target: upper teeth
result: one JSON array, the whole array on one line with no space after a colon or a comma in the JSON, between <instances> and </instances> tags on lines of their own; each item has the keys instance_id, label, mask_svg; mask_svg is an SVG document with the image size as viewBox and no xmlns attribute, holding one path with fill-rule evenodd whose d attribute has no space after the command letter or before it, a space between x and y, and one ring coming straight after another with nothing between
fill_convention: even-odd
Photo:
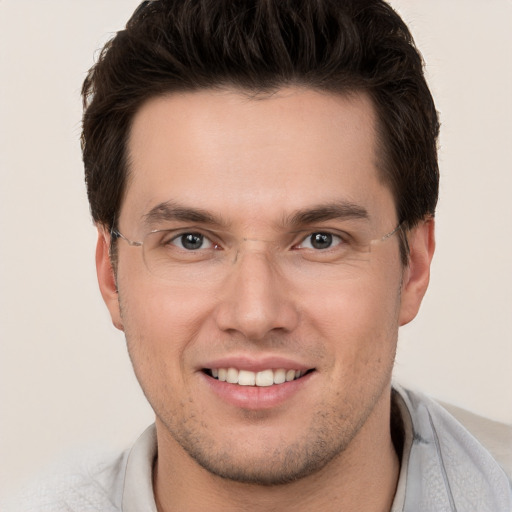
<instances>
[{"instance_id":1,"label":"upper teeth","mask_svg":"<svg viewBox=\"0 0 512 512\"><path fill-rule=\"evenodd\" d=\"M304 375L305 371L291 369L287 370L283 369L269 369L257 372L245 370L239 370L235 368L220 368L211 370L212 376L221 381L244 386L270 386L274 384L280 384L291 381Z\"/></svg>"}]
</instances>

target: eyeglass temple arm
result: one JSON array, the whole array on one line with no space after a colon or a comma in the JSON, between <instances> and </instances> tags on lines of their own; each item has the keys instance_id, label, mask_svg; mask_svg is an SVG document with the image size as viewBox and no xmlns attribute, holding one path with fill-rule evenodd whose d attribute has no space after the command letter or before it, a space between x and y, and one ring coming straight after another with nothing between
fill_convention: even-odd
<instances>
[{"instance_id":1,"label":"eyeglass temple arm","mask_svg":"<svg viewBox=\"0 0 512 512\"><path fill-rule=\"evenodd\" d=\"M124 240L131 246L142 246L144 242L137 241L133 241L124 236L122 233L117 230L113 228L111 230L111 235L112 239L116 239L120 238Z\"/></svg>"}]
</instances>

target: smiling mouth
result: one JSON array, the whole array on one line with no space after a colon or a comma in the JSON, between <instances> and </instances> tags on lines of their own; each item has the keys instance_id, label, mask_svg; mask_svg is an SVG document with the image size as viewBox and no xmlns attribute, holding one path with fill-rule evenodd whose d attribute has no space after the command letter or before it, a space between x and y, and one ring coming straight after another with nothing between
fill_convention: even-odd
<instances>
[{"instance_id":1,"label":"smiling mouth","mask_svg":"<svg viewBox=\"0 0 512 512\"><path fill-rule=\"evenodd\" d=\"M239 370L235 368L222 368L208 369L206 368L202 371L209 376L220 381L243 386L248 386L267 387L275 385L279 385L299 379L308 374L314 371L314 369L305 370L283 369L267 369L262 371L256 372L245 370Z\"/></svg>"}]
</instances>

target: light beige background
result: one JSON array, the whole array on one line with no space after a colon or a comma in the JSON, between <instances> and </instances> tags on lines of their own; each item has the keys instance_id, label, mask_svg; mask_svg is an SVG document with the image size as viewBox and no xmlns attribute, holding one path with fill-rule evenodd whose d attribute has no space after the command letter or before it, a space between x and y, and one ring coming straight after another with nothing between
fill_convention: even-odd
<instances>
[{"instance_id":1,"label":"light beige background","mask_svg":"<svg viewBox=\"0 0 512 512\"><path fill-rule=\"evenodd\" d=\"M122 334L112 328L95 283L94 256L95 232L88 214L78 141L80 130L80 86L95 52L112 32L122 27L138 0L0 0L0 497L12 492L20 483L61 454L95 445L116 449L129 444L153 417L131 372ZM506 0L395 0L391 2L405 17L428 64L428 75L443 123L441 141L441 199L438 212L438 245L431 286L418 320L402 330L395 378L407 385L490 418L512 424L512 59L512 1Z\"/></svg>"}]
</instances>

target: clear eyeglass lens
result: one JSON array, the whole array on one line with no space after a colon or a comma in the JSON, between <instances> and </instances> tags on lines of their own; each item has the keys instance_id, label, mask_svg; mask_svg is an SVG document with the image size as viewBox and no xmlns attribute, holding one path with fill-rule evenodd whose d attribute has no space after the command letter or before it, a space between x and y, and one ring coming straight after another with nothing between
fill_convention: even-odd
<instances>
[{"instance_id":1,"label":"clear eyeglass lens","mask_svg":"<svg viewBox=\"0 0 512 512\"><path fill-rule=\"evenodd\" d=\"M314 232L306 236L299 249L282 248L277 242L255 241L251 240L240 242L235 246L219 249L214 243L202 234L191 231L180 235L172 231L162 230L151 232L144 238L142 246L144 261L150 273L164 279L177 280L175 279L187 280L196 278L209 279L209 272L217 278L222 269L229 269L241 250L251 250L243 246L249 243L266 244L265 249L270 259L286 273L288 269L297 279L300 275L321 278L342 278L344 274L352 275L369 257L373 247L391 238L399 227L380 238L375 239L359 235L346 240L327 232ZM331 265L321 265L327 262ZM301 274L296 273L300 268Z\"/></svg>"}]
</instances>

